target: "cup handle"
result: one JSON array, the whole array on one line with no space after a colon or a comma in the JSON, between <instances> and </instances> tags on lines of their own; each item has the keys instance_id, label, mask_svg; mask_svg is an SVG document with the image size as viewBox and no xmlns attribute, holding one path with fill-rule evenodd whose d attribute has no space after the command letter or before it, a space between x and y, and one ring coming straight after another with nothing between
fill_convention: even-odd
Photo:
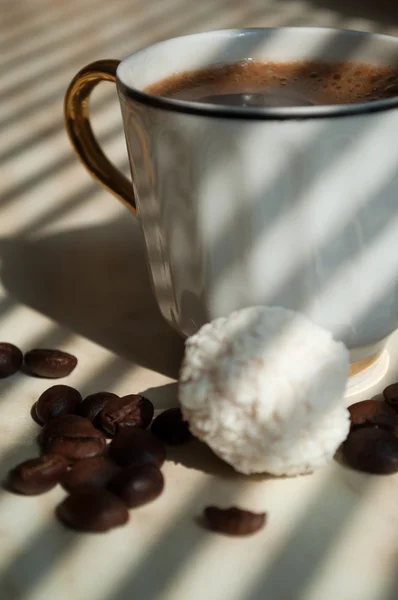
<instances>
[{"instance_id":1,"label":"cup handle","mask_svg":"<svg viewBox=\"0 0 398 600\"><path fill-rule=\"evenodd\" d=\"M114 60L99 60L88 65L79 71L71 82L67 90L64 103L65 125L71 143L82 162L94 178L120 200L136 215L136 208L135 195L133 184L111 163L102 150L94 134L90 123L89 106L89 97L94 88L102 81L116 82L116 70L120 61Z\"/></svg>"}]
</instances>

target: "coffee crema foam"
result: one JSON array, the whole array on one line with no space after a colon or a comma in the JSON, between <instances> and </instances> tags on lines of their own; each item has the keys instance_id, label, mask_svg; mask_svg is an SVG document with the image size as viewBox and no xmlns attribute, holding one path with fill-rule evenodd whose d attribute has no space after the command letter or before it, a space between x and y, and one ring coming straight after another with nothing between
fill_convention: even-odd
<instances>
[{"instance_id":1,"label":"coffee crema foam","mask_svg":"<svg viewBox=\"0 0 398 600\"><path fill-rule=\"evenodd\" d=\"M218 65L200 70L183 72L172 75L149 86L144 90L149 94L187 101L203 102L213 104L245 107L310 106L348 104L386 99L398 96L398 65L378 66L356 62L331 63L308 61L282 62L267 62L246 60L238 63Z\"/></svg>"}]
</instances>

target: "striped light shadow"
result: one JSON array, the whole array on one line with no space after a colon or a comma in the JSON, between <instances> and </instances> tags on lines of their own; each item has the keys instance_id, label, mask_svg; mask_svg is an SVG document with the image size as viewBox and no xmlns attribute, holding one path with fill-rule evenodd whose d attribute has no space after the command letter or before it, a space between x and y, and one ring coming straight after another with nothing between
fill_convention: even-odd
<instances>
[{"instance_id":1,"label":"striped light shadow","mask_svg":"<svg viewBox=\"0 0 398 600\"><path fill-rule=\"evenodd\" d=\"M396 600L398 597L398 574L397 576L398 568L398 550L395 557L394 566L394 575L391 579L389 583L388 588L384 590L384 594L380 600Z\"/></svg>"},{"instance_id":2,"label":"striped light shadow","mask_svg":"<svg viewBox=\"0 0 398 600\"><path fill-rule=\"evenodd\" d=\"M0 298L0 327L4 318L5 317L9 317L12 313L13 312L17 310L17 305L16 301L10 296L8 295ZM1 261L0 259L0 263L1 265Z\"/></svg>"},{"instance_id":3,"label":"striped light shadow","mask_svg":"<svg viewBox=\"0 0 398 600\"><path fill-rule=\"evenodd\" d=\"M15 298L13 309L1 324L2 335L11 340L12 339L23 349L27 350L38 345L42 347L45 344L65 344L73 334L59 327L49 319L33 311L18 303ZM0 380L0 391L4 390L3 386L7 385L7 379ZM42 291L46 294L46 289Z\"/></svg>"},{"instance_id":4,"label":"striped light shadow","mask_svg":"<svg viewBox=\"0 0 398 600\"><path fill-rule=\"evenodd\" d=\"M390 311L395 311L395 306L397 299L397 284L395 276L398 272L398 258L392 250L395 244L398 221L396 216L392 216L389 223L380 228L377 236L370 240L366 240L365 248L358 249L349 256L344 264L335 270L318 294L316 303L308 305L309 310L316 316L318 303L323 306L322 310L326 312L334 310L337 322L344 324L351 321L351 315L355 315L355 324L361 321L366 322L377 312L378 314L384 309L388 324L390 320ZM347 280L352 280L352 293L350 297L350 305L341 310L341 315L338 314L334 301ZM367 280L362 276L354 291L355 273L362 273L366 272L370 275ZM387 330L384 334L380 334L381 338L391 333Z\"/></svg>"},{"instance_id":5,"label":"striped light shadow","mask_svg":"<svg viewBox=\"0 0 398 600\"><path fill-rule=\"evenodd\" d=\"M57 129L49 139L36 138L33 147L22 148L18 155L3 161L1 166L8 172L16 173L15 178L20 186L25 187L27 181L33 177L40 179L40 170L45 171L52 168L52 164L61 165L64 159L70 159L74 154L67 138L61 113ZM102 103L93 110L97 134L110 139L117 131L122 132L122 122L117 103L117 95L115 86L108 84L113 92L111 102ZM3 202L8 194L7 186L3 186ZM13 178L9 177L11 189Z\"/></svg>"},{"instance_id":6,"label":"striped light shadow","mask_svg":"<svg viewBox=\"0 0 398 600\"><path fill-rule=\"evenodd\" d=\"M86 43L84 51L80 49L68 50L68 57L63 57L63 64L70 68L73 58L78 59L81 65L94 59L93 52L97 47L102 54L107 43L112 43L112 54L117 55L125 55L131 53L133 48L130 40L134 39L134 49L147 42L147 28L150 28L155 42L156 36L169 37L184 32L184 27L188 27L190 23L197 23L202 13L211 12L211 7L195 4L195 9L187 13L179 12L182 19L166 22L164 16L159 16L159 9L155 13L156 19L140 23L138 28L137 21L133 18L134 26L125 20L119 25L127 30L124 38L119 31L116 37L114 32L110 32L108 40L104 39L88 52ZM20 96L9 103L8 112L4 104L0 121L0 128L4 130L16 124L21 125L21 120L31 117L32 113L36 111L36 118L41 119L43 110L46 114L52 108L56 108L62 99L69 81L64 81L63 86L51 92L47 89L53 85L49 79L45 86L38 84L33 100L26 101L26 96ZM58 71L62 68L60 63ZM54 54L57 60L58 54Z\"/></svg>"},{"instance_id":7,"label":"striped light shadow","mask_svg":"<svg viewBox=\"0 0 398 600\"><path fill-rule=\"evenodd\" d=\"M25 3L3 2L2 11L2 24L5 30L12 26L20 24L26 20L32 21L41 14L40 10L43 4L47 4L49 0L32 0L28 3ZM51 4L53 5L58 4L56 0Z\"/></svg>"},{"instance_id":8,"label":"striped light shadow","mask_svg":"<svg viewBox=\"0 0 398 600\"><path fill-rule=\"evenodd\" d=\"M50 195L59 194L60 198L55 207L38 212L33 205L28 212L25 208L25 216L28 217L22 225L15 227L15 219L11 213L9 219L11 228L13 227L12 233L20 239L26 236L32 237L40 235L46 227L56 225L62 218L77 219L82 212L89 209L105 192L96 181L90 181L86 184L79 184L75 192L69 193L65 193L65 196L59 192L59 183L53 181L47 185L42 184L41 190L45 193L50 192ZM76 172L73 168L66 170L65 176L67 179L69 171L71 176L75 176ZM127 161L118 165L121 167L127 167Z\"/></svg>"},{"instance_id":9,"label":"striped light shadow","mask_svg":"<svg viewBox=\"0 0 398 600\"><path fill-rule=\"evenodd\" d=\"M43 510L39 511L37 505L37 499L27 497L6 491L0 487L0 518L2 523L1 534L1 539L3 551L0 555L0 570L9 566L13 560L17 559L19 553L21 548L29 544L36 534L38 530L46 524L51 516L54 501L48 495L40 497L41 508L46 507L48 510L43 514ZM37 456L37 446L30 452L27 446L24 453L23 450L19 459L10 464L10 468L29 457ZM4 596L4 587L0 587L2 594L2 600L11 600L12 596ZM23 524L23 526L15 527L15 521Z\"/></svg>"},{"instance_id":10,"label":"striped light shadow","mask_svg":"<svg viewBox=\"0 0 398 600\"><path fill-rule=\"evenodd\" d=\"M37 144L50 140L59 133L63 133L66 139L63 116L63 106L62 108L63 94L66 89L65 84L54 96L50 93L49 106L40 104L40 106L36 112L30 113L20 119L13 120L7 125L3 131L4 135L0 140L0 160L5 162L15 158L28 151ZM116 90L114 86L109 85L104 87L101 91L101 97L93 102L93 114L112 103L116 108L117 98Z\"/></svg>"},{"instance_id":11,"label":"striped light shadow","mask_svg":"<svg viewBox=\"0 0 398 600\"><path fill-rule=\"evenodd\" d=\"M260 1L255 1L255 8L241 26L248 27L274 27L291 26L295 25L297 21L300 17L306 21L305 23L308 27L311 15L304 3L296 0L287 2L282 1L276 2L274 1L268 2L266 6Z\"/></svg>"},{"instance_id":12,"label":"striped light shadow","mask_svg":"<svg viewBox=\"0 0 398 600\"><path fill-rule=\"evenodd\" d=\"M4 85L0 93L0 98L8 98L28 85L32 91L44 84L42 77L56 79L57 75L61 76L66 74L61 70L61 65L72 65L79 56L87 56L88 60L97 53L103 53L107 44L116 42L115 51L121 38L135 31L141 32L145 39L148 37L146 27L155 27L159 22L164 28L165 24L164 18L170 11L181 8L181 0L170 0L170 4L160 7L154 3L150 9L145 7L143 0L136 10L123 15L118 15L118 8L123 0L119 0L115 7L113 3L106 5L109 9L103 16L101 11L97 14L93 15L92 26L101 26L100 33L90 37L88 33L92 30L85 20L81 22L82 30L73 35L73 29L69 27L64 34L68 36L64 45L60 44L57 52L54 52L56 40L50 46L51 52L46 52L43 57L41 49L37 51L40 57L39 64L35 54L28 53L26 61L19 58L4 67L2 78ZM138 43L134 36L129 39L130 49L132 49L131 40L136 48ZM115 18L112 20L112 11L115 11ZM184 19L189 15L182 13ZM29 68L29 77L25 76ZM112 8L110 15L106 13Z\"/></svg>"},{"instance_id":13,"label":"striped light shadow","mask_svg":"<svg viewBox=\"0 0 398 600\"><path fill-rule=\"evenodd\" d=\"M292 281L298 282L304 277L309 262L313 260L313 248L317 247L317 253L322 254L322 250L332 246L339 241L342 231L360 215L368 212L375 198L381 196L380 189L395 178L396 158L394 154L381 165L378 175L363 191L359 186L349 189L349 183L344 176L345 166L348 160L352 169L356 163L359 172L362 167L361 157L366 153L377 158L378 151L374 143L374 136L380 128L380 122L376 122L363 130L363 134L359 137L347 136L343 149L327 169L321 169L318 174L301 193L299 192L294 206L290 207L289 217L282 215L258 238L253 246L253 251L260 261L265 254L264 250L271 239L275 245L278 239L285 246L286 241L292 237L292 223L303 223L305 230L302 234L306 240L311 239L311 251L307 243L300 245L299 240L295 239L297 246L295 254L289 257L289 264L283 272L285 280L276 281L272 290L268 288L267 292L274 298L280 297L284 290L292 287ZM350 202L339 202L339 210L327 211L321 222L318 207L320 198L333 207L336 196L343 198L350 197ZM318 212L316 227L312 227L313 217ZM387 121L382 126L389 127ZM339 187L336 186L336 181L340 182ZM295 234L299 233L296 226Z\"/></svg>"},{"instance_id":14,"label":"striped light shadow","mask_svg":"<svg viewBox=\"0 0 398 600\"><path fill-rule=\"evenodd\" d=\"M38 6L34 7L32 2L24 9L23 13L18 14L9 22L1 20L3 29L0 44L0 51L6 51L11 50L15 47L19 49L22 46L30 39L42 39L43 33L51 32L53 27L60 24L67 26L70 16L74 21L77 15L82 16L91 16L94 7L98 5L98 0L88 0L83 5L76 0L71 0L68 3L62 2L43 0L44 8ZM29 7L31 11L27 10Z\"/></svg>"},{"instance_id":15,"label":"striped light shadow","mask_svg":"<svg viewBox=\"0 0 398 600\"><path fill-rule=\"evenodd\" d=\"M60 16L59 27L50 28L47 33L36 38L28 37L25 43L19 44L15 52L7 50L6 60L0 61L0 72L6 83L5 88L1 90L0 98L6 98L19 88L12 87L18 77L18 72L21 67L27 68L32 67L33 72L29 81L34 81L35 65L38 59L48 68L46 61L50 53L68 48L70 44L77 44L81 51L90 47L88 43L90 39L98 39L98 34L92 35L96 27L103 28L104 33L111 22L116 34L120 23L124 22L123 14L126 9L125 19L132 22L133 15L137 17L151 11L143 10L145 0L136 0L133 10L127 9L126 0L116 0L110 4L102 3L91 11L89 20L85 14L81 15L77 8L69 24L63 22L62 16ZM80 44L83 39L84 45Z\"/></svg>"},{"instance_id":16,"label":"striped light shadow","mask_svg":"<svg viewBox=\"0 0 398 600\"><path fill-rule=\"evenodd\" d=\"M207 541L209 535L196 521L196 517L201 514L203 508L209 501L222 496L227 504L235 503L240 496L239 486L226 491L223 485L217 480L205 478L202 474L192 472L186 477L187 486L167 486L169 468L167 464L164 468L166 484L165 490L160 498L153 503L131 512L131 523L119 532L112 533L113 539L106 540L91 536L84 537L78 547L67 555L58 573L50 572L24 600L40 600L54 593L64 576L69 572L75 572L75 583L79 590L84 584L85 600L118 600L137 597L141 600L163 598L162 592L165 584L173 574L175 568L182 569L188 560L196 555ZM100 578L92 578L88 581L84 573L76 571L73 565L82 563L86 564L86 570L94 569L106 575Z\"/></svg>"},{"instance_id":17,"label":"striped light shadow","mask_svg":"<svg viewBox=\"0 0 398 600\"><path fill-rule=\"evenodd\" d=\"M308 136L300 141L300 145L287 156L280 155L276 152L259 173L258 188L245 205L239 204L234 212L229 210L227 219L213 220L206 231L212 247L212 257L217 263L219 278L217 285L217 296L214 301L222 301L232 276L236 281L240 278L242 291L252 285L250 271L242 267L244 263L241 256L235 256L235 260L230 260L236 250L230 242L234 223L239 223L243 232L247 229L248 240L247 252L253 253L252 260L262 266L265 254L264 250L272 240L276 243L282 243L284 247L287 239L291 239L291 230L298 232L293 216L296 211L299 221L305 223L303 213L306 205L310 214L310 205L316 203L317 196L314 192L320 182L324 182L343 165L349 153L352 157L361 144L371 143L372 133L379 127L379 123L365 128L360 136L351 136L346 142L343 154L339 151L338 155L331 152L329 167L323 166L312 177L308 177L294 211L290 206L288 212L282 214L277 205L267 204L267 223L265 227L263 218L256 221L250 216L257 212L261 215L265 195L272 197L283 188L285 181L285 174L288 163L295 164L296 158L301 156L303 148L308 148L308 153L313 155L317 147L313 142L317 139L328 139L328 131L333 135L334 123L326 123L320 128L315 122L312 131L307 127ZM322 229L323 237L318 241L322 245L332 235L335 226L335 235L341 234L341 230L350 220L360 204L365 202L368 196L358 193L335 214L335 221L330 218ZM290 281L282 271L272 273L273 280L256 281L256 288L278 304L279 293ZM296 250L294 256L289 256L289 263L285 265L294 278L300 263L306 264L305 249L307 245L307 236L311 234L311 239L316 233L309 226L300 232L304 243L300 246L300 240L295 238ZM394 154L391 161L386 161L384 174L386 178L393 167ZM222 161L218 161L218 167L222 170ZM380 182L375 181L376 190ZM214 178L218 176L214 170ZM282 251L281 256L287 253Z\"/></svg>"},{"instance_id":18,"label":"striped light shadow","mask_svg":"<svg viewBox=\"0 0 398 600\"><path fill-rule=\"evenodd\" d=\"M358 499L344 496L339 500L342 491L336 489L335 478L325 471L321 473L322 481L317 491L312 497L292 529L283 541L278 552L273 553L271 563L265 567L261 564L260 573L263 574L265 570L271 577L274 570L275 561L280 559L281 563L285 560L285 548L288 552L294 548L295 557L303 541L303 536L308 535L313 547L311 558L315 564L315 557L327 549L332 534L337 534L338 528L343 526L345 521L355 509L358 503ZM140 564L130 568L125 580L121 582L120 587L109 596L109 600L121 600L127 597L136 589L142 590L141 594L143 599L155 597L170 584L173 591L173 581L183 569L185 564L191 561L194 565L196 553L200 553L199 549L194 547L187 530L184 539L186 544L182 555L173 556L173 548L177 547L179 540L174 538L173 534L164 539L160 540L156 548L151 551ZM233 498L241 500L241 495L243 483L235 490L233 482L230 489L225 480L219 479L220 495L206 498L206 503L230 503L230 499L227 494L231 488L240 493ZM297 481L300 483L313 482L312 478L299 480L291 479L292 485ZM257 499L258 507L264 499L260 493ZM362 500L365 496L365 486L361 487ZM294 497L294 493L291 489L289 493L282 496ZM241 547L239 547L237 558L241 558ZM270 510L276 511L277 502L275 498L275 505ZM211 359L217 361L217 351ZM279 572L285 573L284 563ZM149 575L155 571L157 575L155 578ZM187 552L186 548L190 548L191 558ZM269 590L274 590L273 586L269 584ZM273 596L269 594L260 598ZM295 435L291 437L294 443ZM312 524L308 526L310 519ZM172 594L167 598L172 598Z\"/></svg>"},{"instance_id":19,"label":"striped light shadow","mask_svg":"<svg viewBox=\"0 0 398 600\"><path fill-rule=\"evenodd\" d=\"M88 345L86 340L82 345L77 339L74 343L70 345L69 351L74 352L79 359L78 366L69 378L71 385L79 390L83 398L92 393L103 391L109 391L120 395L124 395L123 391L134 379L137 373L139 367L132 361L107 352L102 352L99 356L87 349Z\"/></svg>"},{"instance_id":20,"label":"striped light shadow","mask_svg":"<svg viewBox=\"0 0 398 600\"><path fill-rule=\"evenodd\" d=\"M3 162L2 167L7 172L15 173L15 177L9 177L10 182L9 186L3 185L2 201L7 203L7 197L13 199L20 194L19 190L33 189L36 183L45 180L49 175L62 172L63 168L69 166L75 158L75 154L71 152L71 147L67 139L66 132L62 129L48 140L37 140L33 148L24 150L13 159ZM106 142L122 134L122 125L120 115L117 110L108 111L102 110L99 118L101 122L102 136ZM112 109L116 108L116 97L115 105Z\"/></svg>"},{"instance_id":21,"label":"striped light shadow","mask_svg":"<svg viewBox=\"0 0 398 600\"><path fill-rule=\"evenodd\" d=\"M64 156L39 169L32 169L32 173L23 180L19 180L14 186L3 192L1 205L3 210L4 217L6 216L4 210L12 203L14 204L10 208L14 214L14 220L17 204L13 201L24 202L25 194L30 196L38 191L42 193L47 193L46 189L47 185L55 189L58 197L59 186L61 185L60 180L53 179L54 174L59 178L64 176L68 167L75 169L76 158L74 153L66 154ZM120 127L116 127L114 131L110 131L106 136L103 136L103 141L108 142L114 139L120 139ZM38 207L31 205L32 215L38 215ZM24 205L24 216L27 217L28 206ZM80 186L84 185L79 180L78 185Z\"/></svg>"},{"instance_id":22,"label":"striped light shadow","mask_svg":"<svg viewBox=\"0 0 398 600\"><path fill-rule=\"evenodd\" d=\"M398 527L396 517L396 494L398 490L398 481L395 477L374 476L352 472L346 468L340 477L340 481L344 479L355 488L364 478L371 481L365 500L359 503L357 508L333 541L328 551L305 586L296 593L295 600L328 600L332 598L357 598L361 600L383 600L394 586L394 580L398 565Z\"/></svg>"},{"instance_id":23,"label":"striped light shadow","mask_svg":"<svg viewBox=\"0 0 398 600\"><path fill-rule=\"evenodd\" d=\"M257 572L257 576L247 588L239 600L262 600L273 597L276 590L278 594L278 600L289 600L300 597L300 593L312 579L327 556L330 549L367 500L368 495L372 489L372 480L366 476L358 482L357 493L345 492L336 483L336 477L331 477L326 479L324 484L309 504L305 512L295 524L292 530L277 552L273 553L271 559L264 568L260 568ZM335 469L341 468L336 465Z\"/></svg>"},{"instance_id":24,"label":"striped light shadow","mask_svg":"<svg viewBox=\"0 0 398 600\"><path fill-rule=\"evenodd\" d=\"M55 570L62 561L63 557L79 545L81 538L74 532L66 530L53 518L42 525L36 521L38 526L36 532L29 540L3 568L0 573L0 590L18 590L18 596L21 600L26 598L28 594L51 569ZM23 529L22 523L28 518L35 519L35 513L27 511L24 516L20 515L21 521L19 527ZM47 515L52 513L48 506ZM27 498L27 502L32 501Z\"/></svg>"},{"instance_id":25,"label":"striped light shadow","mask_svg":"<svg viewBox=\"0 0 398 600\"><path fill-rule=\"evenodd\" d=\"M300 24L306 26L312 26L337 27L344 24L343 20L336 14L329 12L322 13L319 11L315 13L307 3L294 0L290 0L287 2L278 2L272 1L268 2L266 6L259 0L255 2L255 6L250 15L240 25L244 27L269 27L296 26Z\"/></svg>"},{"instance_id":26,"label":"striped light shadow","mask_svg":"<svg viewBox=\"0 0 398 600\"><path fill-rule=\"evenodd\" d=\"M324 11L332 11L338 14L345 24L346 28L350 27L350 23L354 21L358 22L361 18L362 21L373 22L380 33L385 32L385 29L393 24L398 24L398 19L394 4L387 0L382 0L377 3L367 0L362 1L358 0L308 0L307 5L309 10L317 13Z\"/></svg>"},{"instance_id":27,"label":"striped light shadow","mask_svg":"<svg viewBox=\"0 0 398 600\"><path fill-rule=\"evenodd\" d=\"M208 581L207 600L242 600L259 573L268 568L274 557L289 543L289 539L298 523L305 517L308 509L322 492L331 471L325 469L316 473L311 477L262 479L258 478L241 477L242 492L237 500L236 505L255 512L267 512L267 522L263 531L246 538L235 538L209 534L205 542L196 552L189 556L180 569L170 577L161 593L162 600L173 600L178 597L193 600L201 600L203 592L202 581ZM269 598L279 600L276 589ZM294 497L294 502L284 502L280 500ZM243 563L242 556L251 557ZM228 506L224 499L221 505Z\"/></svg>"},{"instance_id":28,"label":"striped light shadow","mask_svg":"<svg viewBox=\"0 0 398 600\"><path fill-rule=\"evenodd\" d=\"M18 197L18 203L24 206L24 222L15 225L15 204L9 215L3 213L3 219L5 223L9 220L11 233L20 238L27 236L39 236L45 228L54 226L62 219L68 218L76 220L79 215L93 207L100 197L107 193L97 182L93 181L83 183L75 177L76 172L74 167L70 167L62 175L63 179L67 180L69 175L74 178L77 186L69 186L63 194L60 190L60 182L54 181L44 182L36 193L52 196L57 195L59 199L54 207L46 207L38 209L34 202L27 207L25 203L28 199L24 196ZM124 147L123 148L117 138L114 144L109 145L108 149L112 151L114 158L120 153L120 160L116 161L120 170L127 172L129 165ZM113 215L114 200L110 193L109 203L110 209Z\"/></svg>"},{"instance_id":29,"label":"striped light shadow","mask_svg":"<svg viewBox=\"0 0 398 600\"><path fill-rule=\"evenodd\" d=\"M34 185L36 181L40 181L43 177L50 174L49 169L46 169L40 173L35 172L34 182L32 179L28 180L28 183L21 182L17 187L17 189L10 193L5 192L3 196L3 202L2 200L3 205L11 200L15 199L16 196L22 193L25 189L27 190L32 184ZM59 162L54 166L58 169L63 164ZM20 171L22 172L26 172L25 168L21 168ZM29 159L29 163L31 166L31 162ZM52 165L51 169L54 167Z\"/></svg>"},{"instance_id":30,"label":"striped light shadow","mask_svg":"<svg viewBox=\"0 0 398 600\"><path fill-rule=\"evenodd\" d=\"M7 135L8 143L4 140L2 145L0 141L0 164L5 163L20 156L22 154L27 152L41 144L47 144L54 139L60 131L64 132L64 125L61 118L54 122L42 124L33 117L34 128L27 125L29 133L27 136L27 131L19 126L13 131L8 133L12 139L11 143Z\"/></svg>"}]
</instances>

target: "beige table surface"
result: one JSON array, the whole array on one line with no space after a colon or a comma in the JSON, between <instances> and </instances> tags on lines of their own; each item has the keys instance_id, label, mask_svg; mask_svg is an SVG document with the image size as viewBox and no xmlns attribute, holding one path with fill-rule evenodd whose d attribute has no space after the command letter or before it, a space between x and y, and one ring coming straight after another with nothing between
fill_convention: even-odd
<instances>
[{"instance_id":1,"label":"beige table surface","mask_svg":"<svg viewBox=\"0 0 398 600\"><path fill-rule=\"evenodd\" d=\"M160 318L151 292L143 256L142 240L135 218L90 179L73 154L63 131L62 104L64 90L75 71L86 63L104 57L120 58L150 41L184 33L232 26L321 25L398 33L398 10L390 0L375 0L368 5L360 0L100 0L0 0L0 339L12 341L27 350L32 347L61 347L79 356L79 366L66 383L77 386L83 394L106 389L121 394L145 390L158 409L176 404L175 378L182 351L182 341ZM65 530L54 519L53 508L64 495L60 488L38 498L17 497L0 490L0 600L398 600L398 477L380 478L353 473L336 464L312 476L282 480L251 480L234 474L199 445L193 444L190 451L175 451L165 466L166 490L159 500L133 513L129 526L103 536L84 536ZM36 428L29 415L31 404L49 384L22 374L0 382L0 478L13 464L34 454ZM194 520L206 503L240 504L248 508L269 511L269 526L251 539L228 539L204 532ZM126 168L126 155L115 91L110 84L97 93L96 127L114 160ZM390 371L368 394L378 393L386 382L398 378L397 336L390 343Z\"/></svg>"}]
</instances>

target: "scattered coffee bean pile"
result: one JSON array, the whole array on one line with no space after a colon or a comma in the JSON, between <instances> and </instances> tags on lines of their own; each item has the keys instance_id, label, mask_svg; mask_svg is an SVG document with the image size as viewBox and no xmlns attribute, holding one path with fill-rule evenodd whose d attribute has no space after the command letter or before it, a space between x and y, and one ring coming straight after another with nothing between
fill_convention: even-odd
<instances>
[{"instance_id":1,"label":"scattered coffee bean pile","mask_svg":"<svg viewBox=\"0 0 398 600\"><path fill-rule=\"evenodd\" d=\"M155 500L163 492L164 480L161 469L166 457L165 445L178 445L188 443L192 436L180 410L175 408L164 411L153 420L154 408L151 402L141 394L130 394L122 397L110 392L99 392L88 396L83 400L78 390L66 385L54 385L42 393L32 408L32 418L43 427L38 439L42 455L23 462L9 472L7 483L8 489L26 495L42 494L60 483L69 495L56 509L57 516L64 524L78 531L101 532L126 524L130 510ZM342 449L346 463L355 469L374 474L398 473L398 382L383 390L384 400L367 400L350 405L351 429ZM15 345L3 342L0 346L0 378L7 377L17 372L24 363L25 372L39 377L56 378L68 376L77 365L77 358L60 350L34 349L24 355ZM226 534L240 536L253 534L265 526L267 513L255 513L235 507L226 509L208 505L203 512L203 519L208 529Z\"/></svg>"},{"instance_id":2,"label":"scattered coffee bean pile","mask_svg":"<svg viewBox=\"0 0 398 600\"><path fill-rule=\"evenodd\" d=\"M132 394L122 397L105 391L88 396L84 401L76 389L66 385L53 385L42 394L32 408L32 416L42 427L38 440L42 452L41 456L24 462L10 471L7 483L9 490L28 495L46 492L60 483L70 495L57 507L56 514L63 523L75 530L93 532L106 531L126 523L129 517L128 509L140 506L156 499L164 489L164 479L160 469L165 459L166 451L162 438L162 429L158 428L157 437L147 429L155 412L152 403L142 395ZM183 428L182 416L179 412L179 419L174 416L176 427ZM110 436L111 442L106 444Z\"/></svg>"},{"instance_id":3,"label":"scattered coffee bean pile","mask_svg":"<svg viewBox=\"0 0 398 600\"><path fill-rule=\"evenodd\" d=\"M342 447L343 455L347 464L356 469L365 472L375 474L389 474L398 472L398 383L389 386L383 391L384 400L367 400L355 403L348 408L350 413L351 427L349 434Z\"/></svg>"},{"instance_id":4,"label":"scattered coffee bean pile","mask_svg":"<svg viewBox=\"0 0 398 600\"><path fill-rule=\"evenodd\" d=\"M42 426L38 439L42 454L20 464L9 472L7 486L9 490L26 495L35 495L47 492L60 483L69 495L56 509L57 516L64 524L78 531L103 532L125 524L129 518L128 509L136 508L156 499L163 492L164 480L161 469L166 457L165 444L175 445L188 443L192 437L179 409L166 410L153 420L154 408L151 402L139 393L121 397L111 392L99 392L88 396L83 400L79 391L67 385L54 385L44 391L32 407L31 414L36 423ZM36 349L23 354L16 346L8 343L0 343L0 377L6 377L18 371L24 362L25 372L47 378L63 377L71 373L77 364L76 357L58 350ZM226 518L221 509L216 513L208 521L210 529L241 536L253 532L261 526L255 525L249 512L231 508L233 515ZM109 444L106 438L112 438Z\"/></svg>"}]
</instances>

